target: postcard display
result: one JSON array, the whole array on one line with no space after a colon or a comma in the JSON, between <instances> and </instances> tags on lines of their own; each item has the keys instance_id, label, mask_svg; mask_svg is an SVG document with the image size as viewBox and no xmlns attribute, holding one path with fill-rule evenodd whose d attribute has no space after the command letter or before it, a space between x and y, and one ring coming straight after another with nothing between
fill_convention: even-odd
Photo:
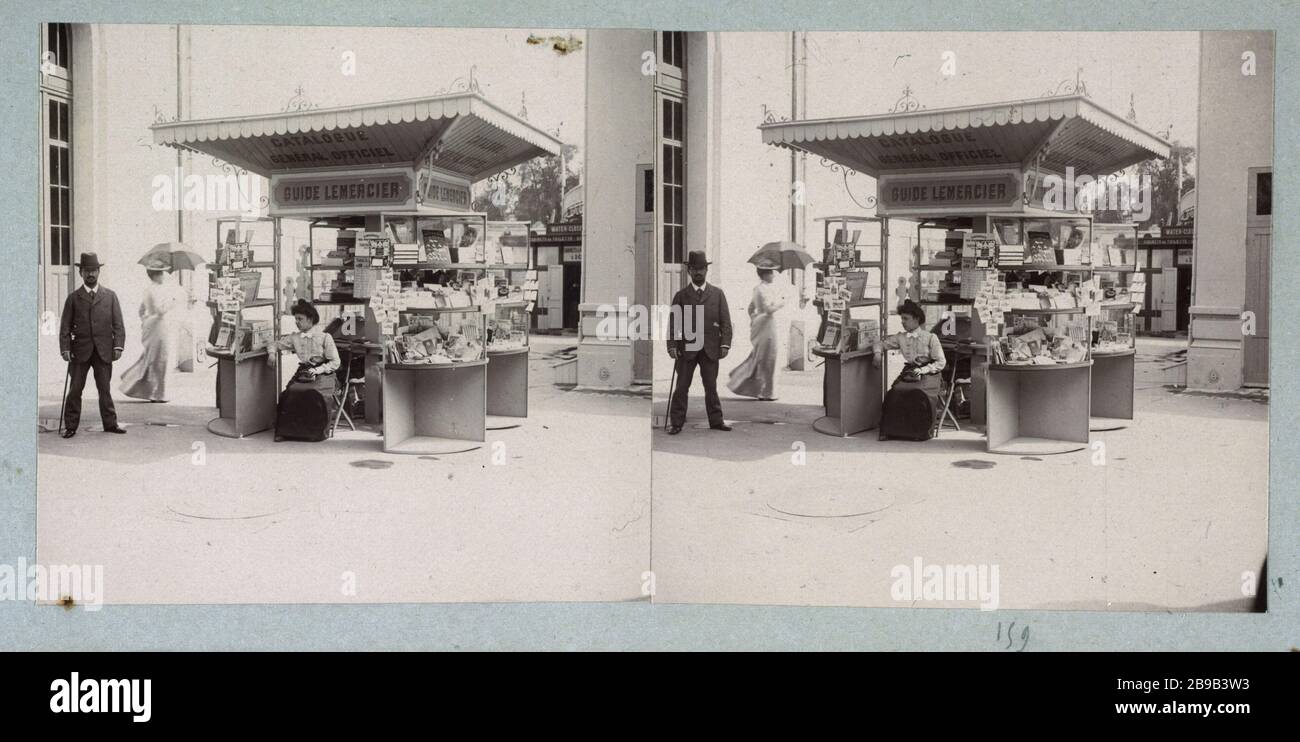
<instances>
[{"instance_id":1,"label":"postcard display","mask_svg":"<svg viewBox=\"0 0 1300 742\"><path fill-rule=\"evenodd\" d=\"M970 317L970 338L985 362L972 365L972 422L986 424L987 450L992 453L1025 454L1061 453L1087 447L1091 424L1094 353L1118 353L1112 345L1125 336L1131 346L1131 324L1100 322L1104 310L1121 310L1116 288L1100 276L1099 256L1089 217L979 216L924 220L919 225L913 267L912 297L924 305L954 310L964 306ZM930 230L943 231L942 240L924 238ZM1129 326L1128 334L1119 333L1118 326ZM1130 417L1132 367L1129 372Z\"/></svg>"},{"instance_id":2,"label":"postcard display","mask_svg":"<svg viewBox=\"0 0 1300 742\"><path fill-rule=\"evenodd\" d=\"M267 364L267 357L278 337L275 289L279 284L278 236L270 219L218 219L217 224L216 260L210 265L208 305L215 319L205 353L218 361L217 398L219 416L208 422L208 430L221 436L238 438L266 430L273 425L279 387L275 368ZM271 296L261 296L262 270L271 270ZM270 253L270 260L257 261L263 251Z\"/></svg>"},{"instance_id":3,"label":"postcard display","mask_svg":"<svg viewBox=\"0 0 1300 742\"><path fill-rule=\"evenodd\" d=\"M1136 311L1145 304L1146 275L1137 271L1137 224L1121 225L1094 225L1093 269L1102 293L1101 309L1093 324L1091 415L1093 432L1124 428L1134 417Z\"/></svg>"},{"instance_id":4,"label":"postcard display","mask_svg":"<svg viewBox=\"0 0 1300 742\"><path fill-rule=\"evenodd\" d=\"M503 297L529 308L527 254L506 256L502 239L490 256L486 216L473 210L473 184L538 157L561 155L563 146L557 138L488 102L476 87L420 98L325 108L309 107L268 116L245 116L156 123L150 127L155 144L200 153L270 180L269 194L261 200L272 227L272 253L280 259L283 219L302 220L310 236L292 288L275 275L275 322L288 320L279 292L312 300L325 318L342 319L340 353L350 362L361 349L366 365L364 388L367 421L380 409L400 415L385 415L385 449L424 453L477 448L485 438L488 344L516 350L523 343L514 313L497 310ZM335 238L315 259L317 234L333 229ZM505 279L506 297L493 293L499 276ZM265 413L275 415L274 394Z\"/></svg>"},{"instance_id":5,"label":"postcard display","mask_svg":"<svg viewBox=\"0 0 1300 742\"><path fill-rule=\"evenodd\" d=\"M365 307L361 333L379 350L374 364L380 366L381 403L367 405L367 420L372 409L382 408L387 453L452 453L485 441L485 430L516 426L527 414L529 316L536 299L536 276L527 268L526 255L488 239L488 225L484 214L460 213L443 215L380 215L376 232L339 227L333 248L312 264L312 290L317 303L361 304Z\"/></svg>"},{"instance_id":6,"label":"postcard display","mask_svg":"<svg viewBox=\"0 0 1300 742\"><path fill-rule=\"evenodd\" d=\"M874 216L918 224L911 281L898 286L897 293L925 305L930 324L937 318L930 310L950 312L954 339L944 343L951 356L972 353L969 395L972 423L986 425L988 451L1011 454L1063 453L1087 447L1093 414L1127 414L1131 372L1115 360L1117 372L1093 374L1095 364L1127 356L1121 345L1132 343L1130 300L1143 295L1146 283L1125 265L1123 245L1100 239L1110 227L1095 226L1092 215L1105 205L1095 197L1118 197L1109 177L1143 162L1171 157L1170 142L1103 108L1078 89L1008 102L931 109L917 104L908 91L889 112L827 119L766 120L758 127L764 144L807 154L875 179ZM1108 392L1092 399L1094 384ZM923 232L942 235L928 244Z\"/></svg>"},{"instance_id":7,"label":"postcard display","mask_svg":"<svg viewBox=\"0 0 1300 742\"><path fill-rule=\"evenodd\" d=\"M816 264L816 305L822 317L813 353L825 359L823 382L824 416L814 421L813 428L824 434L845 437L878 427L884 391L883 380L888 377L883 361L879 368L872 362L886 321L886 309L882 294L887 267L888 219L850 216L822 217L825 244L822 261ZM875 255L864 261L859 245L864 229L878 228L879 240ZM870 284L874 272L875 287Z\"/></svg>"}]
</instances>

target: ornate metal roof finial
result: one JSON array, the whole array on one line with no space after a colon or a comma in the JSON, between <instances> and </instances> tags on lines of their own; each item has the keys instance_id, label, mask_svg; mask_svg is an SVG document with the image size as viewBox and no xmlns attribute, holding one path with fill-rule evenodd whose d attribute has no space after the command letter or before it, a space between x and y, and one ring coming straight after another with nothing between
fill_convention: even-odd
<instances>
[{"instance_id":1,"label":"ornate metal roof finial","mask_svg":"<svg viewBox=\"0 0 1300 742\"><path fill-rule=\"evenodd\" d=\"M480 89L476 73L477 68L476 65L471 65L468 77L463 76L455 78L447 87L439 89L433 94L437 95L447 95L455 93L479 93Z\"/></svg>"},{"instance_id":2,"label":"ornate metal roof finial","mask_svg":"<svg viewBox=\"0 0 1300 742\"><path fill-rule=\"evenodd\" d=\"M763 115L763 119L762 123L766 124L790 121L788 117L777 115L775 110L764 103L760 105Z\"/></svg>"},{"instance_id":3,"label":"ornate metal roof finial","mask_svg":"<svg viewBox=\"0 0 1300 742\"><path fill-rule=\"evenodd\" d=\"M294 95L288 101L282 110L285 112L302 112L317 108L319 106L306 97L304 89L301 83L295 88Z\"/></svg>"},{"instance_id":4,"label":"ornate metal roof finial","mask_svg":"<svg viewBox=\"0 0 1300 742\"><path fill-rule=\"evenodd\" d=\"M1135 107L1134 102L1135 96L1132 92L1130 95L1130 106L1126 118L1129 121L1135 123L1137 122Z\"/></svg>"},{"instance_id":5,"label":"ornate metal roof finial","mask_svg":"<svg viewBox=\"0 0 1300 742\"><path fill-rule=\"evenodd\" d=\"M528 116L526 102L526 91L521 94L521 106L518 115L519 118L526 121L528 120Z\"/></svg>"},{"instance_id":6,"label":"ornate metal roof finial","mask_svg":"<svg viewBox=\"0 0 1300 742\"><path fill-rule=\"evenodd\" d=\"M1041 97L1049 97L1079 95L1089 96L1086 86L1086 84L1082 78L1083 67L1078 67L1076 70L1076 77L1072 80L1067 79L1060 82L1054 89L1044 92Z\"/></svg>"},{"instance_id":7,"label":"ornate metal roof finial","mask_svg":"<svg viewBox=\"0 0 1300 742\"><path fill-rule=\"evenodd\" d=\"M889 113L908 113L926 108L921 105L914 95L910 84L905 86L902 96L889 110Z\"/></svg>"}]
</instances>

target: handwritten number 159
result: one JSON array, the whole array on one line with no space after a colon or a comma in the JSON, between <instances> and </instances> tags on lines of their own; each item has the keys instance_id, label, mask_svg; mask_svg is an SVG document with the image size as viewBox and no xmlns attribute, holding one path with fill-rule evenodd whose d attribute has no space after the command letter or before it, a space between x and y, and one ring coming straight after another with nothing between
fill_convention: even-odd
<instances>
[{"instance_id":1,"label":"handwritten number 159","mask_svg":"<svg viewBox=\"0 0 1300 742\"><path fill-rule=\"evenodd\" d=\"M1012 650L1015 642L1017 638L1014 632L1016 622L1012 621L1007 627L1006 632L1006 645L1002 648ZM1029 627L1026 625L1020 630L1018 638L1022 645L1013 651L1019 652L1024 650L1027 644L1029 633ZM1001 642L1003 638L1003 631L1002 622L998 622L998 641Z\"/></svg>"}]
</instances>

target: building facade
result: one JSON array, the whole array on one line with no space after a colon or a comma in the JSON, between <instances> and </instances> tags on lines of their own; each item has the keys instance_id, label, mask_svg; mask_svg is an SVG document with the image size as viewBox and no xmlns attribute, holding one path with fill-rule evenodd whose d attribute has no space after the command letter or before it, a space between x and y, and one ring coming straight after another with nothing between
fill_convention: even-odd
<instances>
[{"instance_id":1,"label":"building facade","mask_svg":"<svg viewBox=\"0 0 1300 742\"><path fill-rule=\"evenodd\" d=\"M653 31L589 30L586 45L587 85L587 126L585 188L590 197L584 205L582 259L584 270L578 356L578 385L588 388L628 388L636 382L650 381L652 370L650 340L625 331L629 305L651 305L652 249L657 174L654 131L651 127L657 86L652 58L660 35ZM624 330L613 335L599 330L603 316L612 314Z\"/></svg>"},{"instance_id":2,"label":"building facade","mask_svg":"<svg viewBox=\"0 0 1300 742\"><path fill-rule=\"evenodd\" d=\"M571 117L582 108L583 63L516 40L528 34L503 35L499 29L413 29L245 26L194 27L182 25L46 24L41 28L41 187L38 299L44 320L58 316L64 297L81 283L74 266L80 252L96 252L105 266L101 280L118 294L127 320L126 359L140 353L139 325L135 314L149 280L137 260L155 243L183 241L211 259L220 221L266 213L268 181L217 159L156 144L149 126L164 122L285 112L408 99L475 88L498 103L544 92L547 103L531 105L530 122L545 131L575 131ZM189 350L205 342L209 323L206 271L180 274L191 293ZM284 256L295 254L308 237L305 220L284 221ZM41 358L58 360L55 335L41 332ZM557 297L576 290L579 270L571 270L574 287L557 282ZM555 263L565 262L557 249Z\"/></svg>"},{"instance_id":3,"label":"building facade","mask_svg":"<svg viewBox=\"0 0 1300 742\"><path fill-rule=\"evenodd\" d=\"M1269 303L1272 225L1271 218L1274 88L1274 35L1270 32L1205 32L1201 34L1199 95L1202 102L1199 117L1192 304L1190 318L1187 386L1194 389L1223 390L1269 385Z\"/></svg>"}]
</instances>

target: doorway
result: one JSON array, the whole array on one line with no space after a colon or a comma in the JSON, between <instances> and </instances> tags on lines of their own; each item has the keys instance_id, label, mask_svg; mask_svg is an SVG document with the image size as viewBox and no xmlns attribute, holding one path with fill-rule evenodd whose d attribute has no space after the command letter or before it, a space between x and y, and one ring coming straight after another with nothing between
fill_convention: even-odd
<instances>
[{"instance_id":1,"label":"doorway","mask_svg":"<svg viewBox=\"0 0 1300 742\"><path fill-rule=\"evenodd\" d=\"M576 330L578 326L578 311L581 294L581 263L563 263L563 328Z\"/></svg>"},{"instance_id":2,"label":"doorway","mask_svg":"<svg viewBox=\"0 0 1300 742\"><path fill-rule=\"evenodd\" d=\"M1269 386L1269 285L1271 246L1271 229L1252 227L1247 229L1246 252L1247 267L1246 278L1245 311L1253 313L1255 322L1253 334L1247 334L1244 339L1243 383L1247 386Z\"/></svg>"},{"instance_id":3,"label":"doorway","mask_svg":"<svg viewBox=\"0 0 1300 742\"><path fill-rule=\"evenodd\" d=\"M1176 331L1184 335L1189 331L1192 279L1192 270L1190 266L1180 264L1177 277L1176 298Z\"/></svg>"},{"instance_id":4,"label":"doorway","mask_svg":"<svg viewBox=\"0 0 1300 742\"><path fill-rule=\"evenodd\" d=\"M1271 168L1253 168L1248 171L1247 231L1245 243L1246 280L1243 309L1254 316L1254 333L1246 334L1243 343L1243 385L1265 387L1269 385L1269 339L1271 260L1271 207L1272 175Z\"/></svg>"}]
</instances>

